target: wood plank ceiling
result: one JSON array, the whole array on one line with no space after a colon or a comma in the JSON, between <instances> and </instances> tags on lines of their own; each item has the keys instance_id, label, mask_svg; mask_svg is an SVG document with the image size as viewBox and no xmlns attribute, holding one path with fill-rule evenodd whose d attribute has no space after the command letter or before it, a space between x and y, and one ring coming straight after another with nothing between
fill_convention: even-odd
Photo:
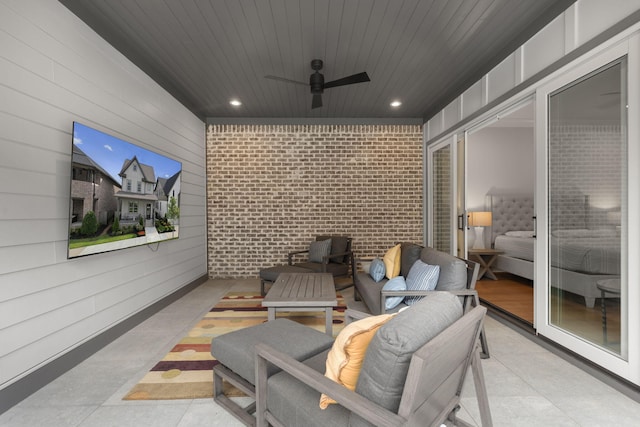
<instances>
[{"instance_id":1,"label":"wood plank ceiling","mask_svg":"<svg viewBox=\"0 0 640 427\"><path fill-rule=\"evenodd\" d=\"M576 0L151 0L111 0L107 1L59 0L68 8L161 85L199 117L358 118L430 118ZM310 61L315 58L324 60L325 82L366 70L371 82L325 89L322 108L312 109L310 87L264 78L269 74L307 83L312 72ZM233 107L228 103L233 98L241 100L243 106ZM396 98L403 103L395 110L388 104Z\"/></svg>"}]
</instances>

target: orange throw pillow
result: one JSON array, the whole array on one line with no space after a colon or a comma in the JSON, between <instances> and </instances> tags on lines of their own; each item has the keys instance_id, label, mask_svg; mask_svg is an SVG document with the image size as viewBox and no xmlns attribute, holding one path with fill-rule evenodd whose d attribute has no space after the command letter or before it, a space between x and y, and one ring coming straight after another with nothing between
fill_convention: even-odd
<instances>
[{"instance_id":1,"label":"orange throw pillow","mask_svg":"<svg viewBox=\"0 0 640 427\"><path fill-rule=\"evenodd\" d=\"M392 248L387 251L383 258L383 261L385 265L386 273L386 278L391 279L399 275L401 267L401 245L399 244Z\"/></svg>"},{"instance_id":2,"label":"orange throw pillow","mask_svg":"<svg viewBox=\"0 0 640 427\"><path fill-rule=\"evenodd\" d=\"M395 314L386 314L382 315L368 317L349 324L339 333L332 347L327 356L325 376L351 390L355 390L356 385L367 348L376 331ZM326 409L330 403L331 405L337 402L322 393L320 400L320 409Z\"/></svg>"}]
</instances>

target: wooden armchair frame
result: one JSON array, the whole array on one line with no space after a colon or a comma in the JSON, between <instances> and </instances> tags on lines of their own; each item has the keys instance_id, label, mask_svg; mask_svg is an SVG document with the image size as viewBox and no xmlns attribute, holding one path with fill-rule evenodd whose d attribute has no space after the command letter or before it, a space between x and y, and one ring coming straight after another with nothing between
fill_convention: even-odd
<instances>
[{"instance_id":1,"label":"wooden armchair frame","mask_svg":"<svg viewBox=\"0 0 640 427\"><path fill-rule=\"evenodd\" d=\"M281 427L285 425L270 412L267 403L268 386L267 369L268 364L274 364L291 375L319 392L329 395L341 405L374 425L382 427L413 426L440 426L446 419L458 426L471 426L455 417L459 407L461 391L468 369L472 368L482 427L491 427L492 423L477 341L482 329L486 308L482 307L475 307L462 317L415 352L412 357L398 413L394 413L330 380L323 375L279 351L266 345L260 344L256 346L256 426L261 427L273 426Z\"/></svg>"},{"instance_id":2,"label":"wooden armchair frame","mask_svg":"<svg viewBox=\"0 0 640 427\"><path fill-rule=\"evenodd\" d=\"M332 254L323 257L321 264L321 268L320 272L324 273L329 272L327 266L332 260L339 259L346 259L346 262L338 262L338 264L347 264L348 268L346 277L350 275L355 282L355 257L351 247L353 239L350 237L344 236L347 241L346 251ZM287 255L287 259L288 265L293 266L296 264L294 258L303 254L308 254L310 250L306 249L307 250L301 250L289 252ZM341 287L336 289L343 289L353 285L353 283L347 286ZM345 276L336 276L340 278ZM330 235L325 237L331 237Z\"/></svg>"}]
</instances>

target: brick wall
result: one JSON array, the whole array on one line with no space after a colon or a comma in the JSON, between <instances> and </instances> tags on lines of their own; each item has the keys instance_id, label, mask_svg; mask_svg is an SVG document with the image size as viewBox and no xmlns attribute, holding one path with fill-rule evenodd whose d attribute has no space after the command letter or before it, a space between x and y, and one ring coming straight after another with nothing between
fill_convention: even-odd
<instances>
[{"instance_id":1,"label":"brick wall","mask_svg":"<svg viewBox=\"0 0 640 427\"><path fill-rule=\"evenodd\" d=\"M264 267L285 262L288 251L306 249L315 235L332 233L349 235L354 238L353 247L357 256L380 255L395 242L403 240L419 242L423 241L422 218L422 131L419 125L209 125L207 132L208 265L209 275L213 277L253 277Z\"/></svg>"}]
</instances>

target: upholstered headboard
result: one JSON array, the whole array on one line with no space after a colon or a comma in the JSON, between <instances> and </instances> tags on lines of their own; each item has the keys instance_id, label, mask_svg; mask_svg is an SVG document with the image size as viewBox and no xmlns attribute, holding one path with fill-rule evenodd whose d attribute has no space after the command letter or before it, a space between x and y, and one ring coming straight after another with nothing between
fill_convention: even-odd
<instances>
[{"instance_id":1,"label":"upholstered headboard","mask_svg":"<svg viewBox=\"0 0 640 427\"><path fill-rule=\"evenodd\" d=\"M533 230L533 225L534 209L533 196L527 195L488 195L487 198L488 209L492 212L492 228L491 243L493 244L496 237L509 231L528 231Z\"/></svg>"}]
</instances>

